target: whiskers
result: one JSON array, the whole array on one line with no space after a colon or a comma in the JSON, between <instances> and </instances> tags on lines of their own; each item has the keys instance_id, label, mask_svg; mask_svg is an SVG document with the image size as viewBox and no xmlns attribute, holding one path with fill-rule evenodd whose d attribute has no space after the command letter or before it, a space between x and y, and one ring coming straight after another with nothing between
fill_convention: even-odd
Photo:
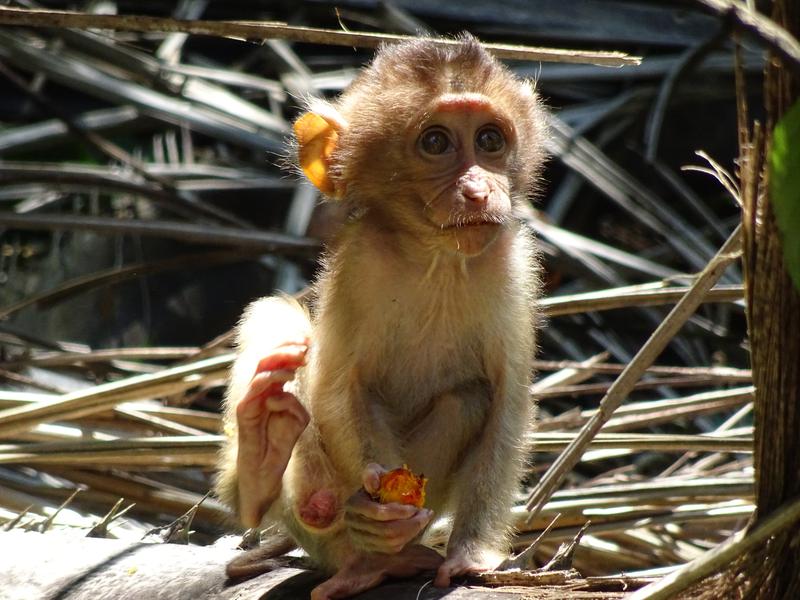
<instances>
[{"instance_id":1,"label":"whiskers","mask_svg":"<svg viewBox=\"0 0 800 600\"><path fill-rule=\"evenodd\" d=\"M458 212L450 215L446 222L441 225L442 230L473 226L488 225L502 225L506 223L508 219L506 215L490 212L466 213Z\"/></svg>"}]
</instances>

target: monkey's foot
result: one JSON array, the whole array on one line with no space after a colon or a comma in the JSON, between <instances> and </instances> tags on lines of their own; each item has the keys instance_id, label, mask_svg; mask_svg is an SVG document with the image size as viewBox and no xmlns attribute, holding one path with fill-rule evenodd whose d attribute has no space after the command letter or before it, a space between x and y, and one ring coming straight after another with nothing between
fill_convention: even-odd
<instances>
[{"instance_id":1,"label":"monkey's foot","mask_svg":"<svg viewBox=\"0 0 800 600\"><path fill-rule=\"evenodd\" d=\"M478 552L473 553L466 549L460 549L450 550L447 557L438 569L434 583L435 587L448 587L452 578L472 574L480 573L495 568L501 560L501 557L495 556L481 556Z\"/></svg>"},{"instance_id":2,"label":"monkey's foot","mask_svg":"<svg viewBox=\"0 0 800 600\"><path fill-rule=\"evenodd\" d=\"M287 342L261 360L244 396L236 404L236 414L238 437L237 465L240 519L246 527L256 527L272 503L280 493L282 478L296 442L311 418L305 408L294 395L284 390L284 386L295 377L296 370L303 365L308 348L306 342Z\"/></svg>"},{"instance_id":3,"label":"monkey's foot","mask_svg":"<svg viewBox=\"0 0 800 600\"><path fill-rule=\"evenodd\" d=\"M412 545L395 554L378 554L358 555L352 558L331 578L314 589L311 594L311 600L331 600L349 597L377 586L388 577L409 577L424 571L435 571L443 561L442 557L432 549L418 545Z\"/></svg>"}]
</instances>

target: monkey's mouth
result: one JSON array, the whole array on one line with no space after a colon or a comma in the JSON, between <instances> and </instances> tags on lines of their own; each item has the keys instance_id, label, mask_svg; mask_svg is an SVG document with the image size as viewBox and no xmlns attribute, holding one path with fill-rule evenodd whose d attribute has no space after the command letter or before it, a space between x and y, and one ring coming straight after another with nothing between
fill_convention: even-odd
<instances>
[{"instance_id":1,"label":"monkey's mouth","mask_svg":"<svg viewBox=\"0 0 800 600\"><path fill-rule=\"evenodd\" d=\"M446 230L459 229L478 228L486 226L490 226L494 227L502 225L506 220L500 215L486 214L479 215L458 215L450 218L446 223L442 225L442 229Z\"/></svg>"},{"instance_id":2,"label":"monkey's mouth","mask_svg":"<svg viewBox=\"0 0 800 600\"><path fill-rule=\"evenodd\" d=\"M442 228L442 237L447 240L448 245L459 253L466 256L476 256L485 250L498 236L505 220L493 214L481 213L483 214L460 215L456 218L450 218Z\"/></svg>"}]
</instances>

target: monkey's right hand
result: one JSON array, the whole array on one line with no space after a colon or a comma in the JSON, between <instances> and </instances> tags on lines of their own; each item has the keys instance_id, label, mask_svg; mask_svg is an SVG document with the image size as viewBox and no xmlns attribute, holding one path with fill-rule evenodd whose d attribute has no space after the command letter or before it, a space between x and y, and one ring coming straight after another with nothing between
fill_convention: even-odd
<instances>
[{"instance_id":1,"label":"monkey's right hand","mask_svg":"<svg viewBox=\"0 0 800 600\"><path fill-rule=\"evenodd\" d=\"M423 531L433 517L433 510L397 503L382 504L372 499L371 495L376 493L380 484L380 476L388 471L378 464L372 463L367 466L363 473L363 487L347 501L345 509L345 521L351 538L357 547L367 551L388 554L395 554L401 551Z\"/></svg>"},{"instance_id":2,"label":"monkey's right hand","mask_svg":"<svg viewBox=\"0 0 800 600\"><path fill-rule=\"evenodd\" d=\"M293 379L297 369L303 365L308 348L308 340L286 342L260 361L246 393L236 406L236 414L238 434L238 448L237 465L240 519L245 527L257 527L264 514L280 493L282 477L297 439L309 423L309 414L293 394L284 391L284 384Z\"/></svg>"}]
</instances>

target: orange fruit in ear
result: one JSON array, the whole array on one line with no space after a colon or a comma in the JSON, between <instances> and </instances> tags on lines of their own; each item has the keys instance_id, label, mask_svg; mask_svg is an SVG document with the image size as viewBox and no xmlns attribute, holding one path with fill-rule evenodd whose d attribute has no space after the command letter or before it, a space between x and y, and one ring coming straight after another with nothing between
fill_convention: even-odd
<instances>
[{"instance_id":1,"label":"orange fruit in ear","mask_svg":"<svg viewBox=\"0 0 800 600\"><path fill-rule=\"evenodd\" d=\"M292 126L299 146L298 157L301 168L310 181L326 195L333 196L336 190L328 174L329 160L338 139L338 134L334 126L318 114L310 112L300 117Z\"/></svg>"}]
</instances>

